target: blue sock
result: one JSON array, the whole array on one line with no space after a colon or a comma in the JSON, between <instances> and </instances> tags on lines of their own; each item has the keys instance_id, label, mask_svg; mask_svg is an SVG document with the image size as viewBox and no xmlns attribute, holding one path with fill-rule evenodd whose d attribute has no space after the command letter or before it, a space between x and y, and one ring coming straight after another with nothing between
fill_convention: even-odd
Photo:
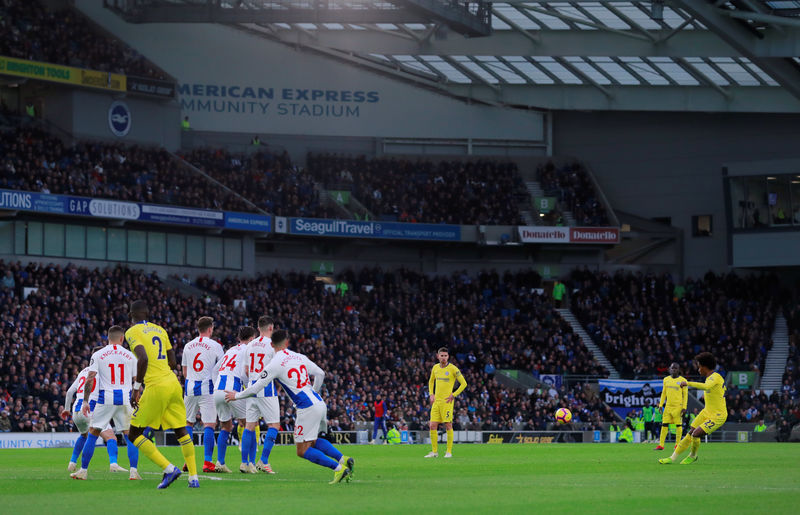
<instances>
[{"instance_id":1,"label":"blue sock","mask_svg":"<svg viewBox=\"0 0 800 515\"><path fill-rule=\"evenodd\" d=\"M316 464L336 470L338 462L327 456L322 452L314 447L310 447L304 452L303 458L308 460Z\"/></svg>"},{"instance_id":2,"label":"blue sock","mask_svg":"<svg viewBox=\"0 0 800 515\"><path fill-rule=\"evenodd\" d=\"M139 453L138 449L129 439L128 435L125 435L124 437L126 445L127 453L129 459L129 463L131 468L138 468L138 463Z\"/></svg>"},{"instance_id":3,"label":"blue sock","mask_svg":"<svg viewBox=\"0 0 800 515\"><path fill-rule=\"evenodd\" d=\"M322 438L318 438L314 444L314 448L322 452L327 456L339 462L342 457L342 453L335 448L328 440Z\"/></svg>"},{"instance_id":4,"label":"blue sock","mask_svg":"<svg viewBox=\"0 0 800 515\"><path fill-rule=\"evenodd\" d=\"M204 457L205 461L211 462L213 459L213 454L215 442L215 436L214 429L210 427L204 427Z\"/></svg>"},{"instance_id":5,"label":"blue sock","mask_svg":"<svg viewBox=\"0 0 800 515\"><path fill-rule=\"evenodd\" d=\"M265 438L261 457L261 461L266 464L270 463L269 462L269 458L270 454L275 442L278 432L275 428L270 427L267 431Z\"/></svg>"},{"instance_id":6,"label":"blue sock","mask_svg":"<svg viewBox=\"0 0 800 515\"><path fill-rule=\"evenodd\" d=\"M79 458L85 444L87 437L81 434L76 441L73 449L73 453L70 462L73 463L77 463L78 458Z\"/></svg>"},{"instance_id":7,"label":"blue sock","mask_svg":"<svg viewBox=\"0 0 800 515\"><path fill-rule=\"evenodd\" d=\"M249 452L249 463L255 464L255 460L258 448L259 443L256 438L256 434L253 430L253 437L251 441Z\"/></svg>"},{"instance_id":8,"label":"blue sock","mask_svg":"<svg viewBox=\"0 0 800 515\"><path fill-rule=\"evenodd\" d=\"M185 427L187 431L190 438L193 438L193 430L192 425L186 425Z\"/></svg>"},{"instance_id":9,"label":"blue sock","mask_svg":"<svg viewBox=\"0 0 800 515\"><path fill-rule=\"evenodd\" d=\"M107 449L109 458L111 464L118 464L118 444L115 436L106 442Z\"/></svg>"},{"instance_id":10,"label":"blue sock","mask_svg":"<svg viewBox=\"0 0 800 515\"><path fill-rule=\"evenodd\" d=\"M87 469L90 462L94 453L95 448L98 437L89 433L87 437L86 442L82 451L81 464L81 468Z\"/></svg>"},{"instance_id":11,"label":"blue sock","mask_svg":"<svg viewBox=\"0 0 800 515\"><path fill-rule=\"evenodd\" d=\"M225 464L225 459L229 435L230 437L230 432L222 429L219 435L217 440L218 454L218 460L220 464Z\"/></svg>"},{"instance_id":12,"label":"blue sock","mask_svg":"<svg viewBox=\"0 0 800 515\"><path fill-rule=\"evenodd\" d=\"M255 432L247 429L246 428L243 432L241 445L242 463L251 463L249 461L252 443L254 442L255 436Z\"/></svg>"}]
</instances>

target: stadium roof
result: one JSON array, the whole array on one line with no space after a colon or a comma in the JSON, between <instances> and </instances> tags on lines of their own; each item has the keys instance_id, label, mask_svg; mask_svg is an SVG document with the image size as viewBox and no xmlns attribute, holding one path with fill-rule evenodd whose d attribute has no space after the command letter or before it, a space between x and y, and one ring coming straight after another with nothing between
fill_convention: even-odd
<instances>
[{"instance_id":1,"label":"stadium roof","mask_svg":"<svg viewBox=\"0 0 800 515\"><path fill-rule=\"evenodd\" d=\"M308 1L210 0L238 16L239 26L275 40L304 48L456 96L490 104L549 109L703 111L800 112L800 0L715 0L626 1L618 0L510 0L490 4L492 33L485 37L466 37L440 18L413 17L412 21L400 23L394 6L406 1L329 0L325 4L326 13L370 10L372 18L382 10L393 13L383 23L270 22L271 13L285 13L287 9L317 5Z\"/></svg>"}]
</instances>

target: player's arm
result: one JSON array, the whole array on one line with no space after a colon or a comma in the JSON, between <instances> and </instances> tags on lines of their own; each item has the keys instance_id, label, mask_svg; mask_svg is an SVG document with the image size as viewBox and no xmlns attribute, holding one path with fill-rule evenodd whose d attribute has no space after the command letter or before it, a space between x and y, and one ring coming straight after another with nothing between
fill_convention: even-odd
<instances>
[{"instance_id":1,"label":"player's arm","mask_svg":"<svg viewBox=\"0 0 800 515\"><path fill-rule=\"evenodd\" d=\"M681 411L681 415L684 415L686 413L688 404L688 388L686 387L682 387L681 390L681 395L682 401L681 405L682 407Z\"/></svg>"},{"instance_id":2,"label":"player's arm","mask_svg":"<svg viewBox=\"0 0 800 515\"><path fill-rule=\"evenodd\" d=\"M226 391L226 396L225 394L226 401L238 400L254 396L261 390L277 377L277 370L271 370L269 371L265 370L261 375L260 379L250 386L241 392Z\"/></svg>"},{"instance_id":3,"label":"player's arm","mask_svg":"<svg viewBox=\"0 0 800 515\"><path fill-rule=\"evenodd\" d=\"M140 379L145 377L149 359L143 345L136 345L133 350L137 360L136 377ZM131 404L134 408L138 407L138 402L141 395L141 382L134 382L132 386Z\"/></svg>"},{"instance_id":4,"label":"player's arm","mask_svg":"<svg viewBox=\"0 0 800 515\"><path fill-rule=\"evenodd\" d=\"M432 367L429 382L429 390L430 402L433 403L435 399L434 389L435 383L435 377L434 370Z\"/></svg>"},{"instance_id":5,"label":"player's arm","mask_svg":"<svg viewBox=\"0 0 800 515\"><path fill-rule=\"evenodd\" d=\"M314 375L313 390L318 393L321 391L325 376L325 372L317 365L309 359L306 363L309 375Z\"/></svg>"},{"instance_id":6,"label":"player's arm","mask_svg":"<svg viewBox=\"0 0 800 515\"><path fill-rule=\"evenodd\" d=\"M69 388L66 395L64 405L64 409L61 413L61 416L66 418L69 415L71 406L78 389L78 379L76 379Z\"/></svg>"},{"instance_id":7,"label":"player's arm","mask_svg":"<svg viewBox=\"0 0 800 515\"><path fill-rule=\"evenodd\" d=\"M684 386L684 384L689 387L695 388L700 390L707 391L711 389L714 385L713 381L709 378L703 383L688 381L682 382L681 385Z\"/></svg>"},{"instance_id":8,"label":"player's arm","mask_svg":"<svg viewBox=\"0 0 800 515\"><path fill-rule=\"evenodd\" d=\"M186 351L186 346L184 346L184 351L183 351L181 367L182 373L184 378L186 378L188 374L188 354Z\"/></svg>"},{"instance_id":9,"label":"player's arm","mask_svg":"<svg viewBox=\"0 0 800 515\"><path fill-rule=\"evenodd\" d=\"M92 391L93 391L95 384L97 372L93 370L90 370L87 377L84 387L83 397L84 403L81 411L84 415L88 417L90 413L89 399Z\"/></svg>"},{"instance_id":10,"label":"player's arm","mask_svg":"<svg viewBox=\"0 0 800 515\"><path fill-rule=\"evenodd\" d=\"M667 382L666 377L662 382L662 391L660 399L658 406L659 409L662 409L665 404L667 397Z\"/></svg>"},{"instance_id":11,"label":"player's arm","mask_svg":"<svg viewBox=\"0 0 800 515\"><path fill-rule=\"evenodd\" d=\"M459 383L459 385L455 392L452 393L450 402L453 402L454 398L464 391L467 386L467 384L463 376L460 371L456 371L455 378Z\"/></svg>"}]
</instances>

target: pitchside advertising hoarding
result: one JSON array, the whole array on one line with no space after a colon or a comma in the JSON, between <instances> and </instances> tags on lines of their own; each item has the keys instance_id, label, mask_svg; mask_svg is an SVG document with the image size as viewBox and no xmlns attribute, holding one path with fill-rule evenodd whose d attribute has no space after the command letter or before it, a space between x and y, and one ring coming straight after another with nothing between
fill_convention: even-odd
<instances>
[{"instance_id":1,"label":"pitchside advertising hoarding","mask_svg":"<svg viewBox=\"0 0 800 515\"><path fill-rule=\"evenodd\" d=\"M275 231L279 233L308 236L366 238L447 241L461 241L461 226L440 224L419 224L377 221L364 221L275 217Z\"/></svg>"},{"instance_id":2,"label":"pitchside advertising hoarding","mask_svg":"<svg viewBox=\"0 0 800 515\"><path fill-rule=\"evenodd\" d=\"M519 226L518 230L520 241L524 243L547 243L570 244L617 244L620 240L620 232L618 227L556 227L534 226Z\"/></svg>"},{"instance_id":3,"label":"pitchside advertising hoarding","mask_svg":"<svg viewBox=\"0 0 800 515\"><path fill-rule=\"evenodd\" d=\"M632 411L639 411L645 406L657 406L660 400L663 384L663 379L656 378L649 380L609 380L602 379L598 381L600 392L601 400L624 418Z\"/></svg>"},{"instance_id":4,"label":"pitchside advertising hoarding","mask_svg":"<svg viewBox=\"0 0 800 515\"><path fill-rule=\"evenodd\" d=\"M0 433L0 450L5 449L33 449L56 448L72 448L80 435L78 432L69 433L55 432L49 433ZM97 446L104 445L103 439L97 439Z\"/></svg>"},{"instance_id":5,"label":"pitchside advertising hoarding","mask_svg":"<svg viewBox=\"0 0 800 515\"><path fill-rule=\"evenodd\" d=\"M266 215L198 209L132 202L48 194L9 190L0 190L0 210L17 210L121 220L150 222L201 227L209 227L258 232L271 232L271 217Z\"/></svg>"}]
</instances>

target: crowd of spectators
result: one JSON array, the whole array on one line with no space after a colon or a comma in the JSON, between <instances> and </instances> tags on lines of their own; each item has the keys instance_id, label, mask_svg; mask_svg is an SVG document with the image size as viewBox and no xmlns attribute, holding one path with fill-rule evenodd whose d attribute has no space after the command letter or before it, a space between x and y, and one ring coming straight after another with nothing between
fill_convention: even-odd
<instances>
[{"instance_id":1,"label":"crowd of spectators","mask_svg":"<svg viewBox=\"0 0 800 515\"><path fill-rule=\"evenodd\" d=\"M678 362L684 372L695 373L691 360L699 351L710 351L716 356L722 371L763 371L766 353L770 347L780 283L774 276L756 276L740 277L734 274L716 275L710 272L702 278L677 282L668 274L648 274L619 271L613 274L582 269L572 273L572 310L595 342L599 345L623 378L644 378L664 376L671 362Z\"/></svg>"},{"instance_id":2,"label":"crowd of spectators","mask_svg":"<svg viewBox=\"0 0 800 515\"><path fill-rule=\"evenodd\" d=\"M0 55L24 59L134 76L161 79L165 78L163 72L130 47L118 40L98 32L88 20L76 10L70 8L53 11L48 9L38 0L0 0L0 32L4 35L0 39Z\"/></svg>"},{"instance_id":3,"label":"crowd of spectators","mask_svg":"<svg viewBox=\"0 0 800 515\"><path fill-rule=\"evenodd\" d=\"M309 154L307 158L308 171L329 189L349 190L377 218L391 221L437 223L472 225L476 224L497 225L524 225L518 206L529 197L515 164L509 161L488 160L464 161L438 161L421 159L348 157L326 154Z\"/></svg>"},{"instance_id":4,"label":"crowd of spectators","mask_svg":"<svg viewBox=\"0 0 800 515\"><path fill-rule=\"evenodd\" d=\"M352 286L342 295L342 289L330 290L307 274L272 274L248 280L201 278L196 285L207 290L207 295L185 296L165 288L156 276L122 267L93 270L71 266L7 263L0 262L0 335L6 344L0 347L0 414L0 431L7 415L12 430L71 430L70 423L58 417L67 387L87 363L93 349L103 344L103 331L114 323L127 324L127 305L138 296L149 300L152 319L166 327L178 350L193 337L194 321L206 313L216 319L217 337L223 345L232 344L238 326L252 324L262 313L274 316L279 326L291 331L293 348L307 354L330 373L325 383L331 428L353 429L358 422L371 420L370 401L379 391L388 399L391 420L420 430L428 418L427 385L435 351L440 345L447 345L470 386L460 401L459 426L487 428L546 428L554 408L568 402L580 423L599 424L606 415L601 404L580 389L534 391L531 395L502 387L495 376L497 369L519 368L532 373L563 373L590 374L603 372L536 288L540 278L534 273L500 276L490 272L474 278L464 273L451 277L431 278L407 271L361 270L341 278ZM292 406L284 397L284 428L291 427ZM246 307L233 308L235 299L246 300ZM37 288L25 297L26 288Z\"/></svg>"},{"instance_id":5,"label":"crowd of spectators","mask_svg":"<svg viewBox=\"0 0 800 515\"><path fill-rule=\"evenodd\" d=\"M273 152L266 150L246 155L230 153L221 149L196 149L182 154L183 158L229 188L245 197L258 207L277 216L289 216L334 218L335 214L330 207L324 206L321 202L312 177L292 163L287 152Z\"/></svg>"},{"instance_id":6,"label":"crowd of spectators","mask_svg":"<svg viewBox=\"0 0 800 515\"><path fill-rule=\"evenodd\" d=\"M16 129L0 133L0 188L154 203L236 211L253 211L238 196L229 193L173 159L164 150L128 145L85 141L69 146L56 137L34 127L21 127Z\"/></svg>"},{"instance_id":7,"label":"crowd of spectators","mask_svg":"<svg viewBox=\"0 0 800 515\"><path fill-rule=\"evenodd\" d=\"M564 209L572 212L578 226L603 226L610 225L606 209L600 200L597 192L587 172L580 163L574 163L557 166L550 161L537 169L537 177L546 196L555 197L560 204L545 220L554 223L561 218L560 211Z\"/></svg>"}]
</instances>

